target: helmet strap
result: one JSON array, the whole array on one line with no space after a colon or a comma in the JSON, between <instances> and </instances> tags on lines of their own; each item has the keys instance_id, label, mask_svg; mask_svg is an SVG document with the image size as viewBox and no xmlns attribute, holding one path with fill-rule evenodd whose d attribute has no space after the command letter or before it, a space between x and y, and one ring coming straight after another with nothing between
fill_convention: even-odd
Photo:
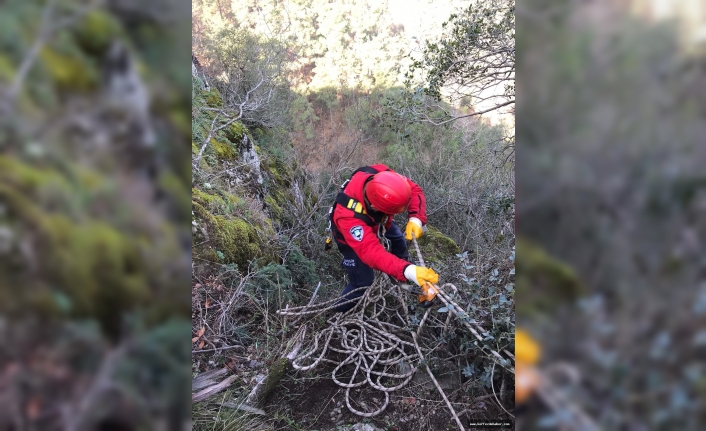
<instances>
[{"instance_id":1,"label":"helmet strap","mask_svg":"<svg viewBox=\"0 0 706 431\"><path fill-rule=\"evenodd\" d=\"M369 200L368 202L366 191L367 186L367 182L365 183L363 187L363 196L364 204L366 208L366 211L371 212L376 212L371 209L371 207Z\"/></svg>"}]
</instances>

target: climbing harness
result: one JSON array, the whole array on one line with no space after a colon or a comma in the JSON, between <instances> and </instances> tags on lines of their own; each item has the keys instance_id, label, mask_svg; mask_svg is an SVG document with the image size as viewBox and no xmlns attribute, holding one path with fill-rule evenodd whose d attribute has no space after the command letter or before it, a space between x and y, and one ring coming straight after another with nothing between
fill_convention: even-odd
<instances>
[{"instance_id":1,"label":"climbing harness","mask_svg":"<svg viewBox=\"0 0 706 431\"><path fill-rule=\"evenodd\" d=\"M386 231L385 227L384 227L388 219L388 215L384 215L382 219L378 225L377 236L379 240L386 250L386 251L391 252L391 242L385 235Z\"/></svg>"},{"instance_id":2,"label":"climbing harness","mask_svg":"<svg viewBox=\"0 0 706 431\"><path fill-rule=\"evenodd\" d=\"M324 250L328 251L332 248L334 232L335 227L332 223L333 213L335 209L336 205L342 205L353 212L355 218L359 219L369 226L374 228L377 225L377 235L382 244L389 253L391 246L391 242L384 236L385 232L384 224L387 222L387 215L383 216L382 220L377 224L373 219L367 212L364 204L351 197L344 193L345 188L351 180L354 175L359 172L364 172L370 174L375 174L379 172L378 170L368 166L357 169L352 173L350 178L345 181L339 188L339 192L336 197L334 203L330 208L328 214L328 224L326 230L328 234L325 240L325 245Z\"/></svg>"}]
</instances>

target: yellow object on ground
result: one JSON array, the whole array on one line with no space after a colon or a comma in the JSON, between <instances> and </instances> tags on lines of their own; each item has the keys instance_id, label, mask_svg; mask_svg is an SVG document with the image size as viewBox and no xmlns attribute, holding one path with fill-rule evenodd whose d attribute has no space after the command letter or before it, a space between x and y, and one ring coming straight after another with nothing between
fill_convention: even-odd
<instances>
[{"instance_id":1,"label":"yellow object on ground","mask_svg":"<svg viewBox=\"0 0 706 431\"><path fill-rule=\"evenodd\" d=\"M528 400L538 386L540 377L538 372L534 366L518 361L515 367L515 404L521 404Z\"/></svg>"},{"instance_id":2,"label":"yellow object on ground","mask_svg":"<svg viewBox=\"0 0 706 431\"><path fill-rule=\"evenodd\" d=\"M541 349L538 343L524 330L518 328L515 335L515 354L517 363L522 362L529 365L538 363L541 353Z\"/></svg>"},{"instance_id":3,"label":"yellow object on ground","mask_svg":"<svg viewBox=\"0 0 706 431\"><path fill-rule=\"evenodd\" d=\"M531 397L539 384L540 376L539 372L535 366L539 360L541 353L541 347L528 332L522 329L517 329L515 335L515 356L516 360L515 373L515 400L516 404L521 404Z\"/></svg>"},{"instance_id":4,"label":"yellow object on ground","mask_svg":"<svg viewBox=\"0 0 706 431\"><path fill-rule=\"evenodd\" d=\"M434 299L438 293L438 289L430 283L425 283L422 287L421 285L420 293L418 296L419 303L431 303Z\"/></svg>"}]
</instances>

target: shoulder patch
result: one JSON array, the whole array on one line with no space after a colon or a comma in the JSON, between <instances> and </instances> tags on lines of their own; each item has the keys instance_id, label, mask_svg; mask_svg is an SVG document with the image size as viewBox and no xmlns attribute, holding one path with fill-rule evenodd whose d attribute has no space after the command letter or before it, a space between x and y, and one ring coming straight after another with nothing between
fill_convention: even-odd
<instances>
[{"instance_id":1,"label":"shoulder patch","mask_svg":"<svg viewBox=\"0 0 706 431\"><path fill-rule=\"evenodd\" d=\"M358 241L362 241L364 233L363 230L362 226L358 225L359 226L355 226L350 229L350 233L353 238Z\"/></svg>"}]
</instances>

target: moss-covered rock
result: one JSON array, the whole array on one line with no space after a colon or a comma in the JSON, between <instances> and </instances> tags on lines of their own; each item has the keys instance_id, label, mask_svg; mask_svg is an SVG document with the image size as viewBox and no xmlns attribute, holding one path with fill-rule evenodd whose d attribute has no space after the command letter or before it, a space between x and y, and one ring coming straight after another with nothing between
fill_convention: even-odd
<instances>
[{"instance_id":1,"label":"moss-covered rock","mask_svg":"<svg viewBox=\"0 0 706 431\"><path fill-rule=\"evenodd\" d=\"M275 199L271 195L267 195L265 198L266 207L268 210L271 216L278 220L282 220L284 213L282 208Z\"/></svg>"},{"instance_id":2,"label":"moss-covered rock","mask_svg":"<svg viewBox=\"0 0 706 431\"><path fill-rule=\"evenodd\" d=\"M206 243L194 248L194 257L208 262L225 264L234 263L243 271L247 270L251 260L260 259L262 264L274 261L276 257L273 249L267 248L261 240L255 227L243 219L232 217L228 215L217 215L209 208L226 204L227 200L220 196L208 194L194 189L193 193L192 208L197 225L202 225L206 232L207 238L195 237L194 241L203 241L207 239ZM265 223L258 227L264 236L274 236L274 231L271 224Z\"/></svg>"},{"instance_id":3,"label":"moss-covered rock","mask_svg":"<svg viewBox=\"0 0 706 431\"><path fill-rule=\"evenodd\" d=\"M256 230L249 224L245 221L241 219L229 219L223 216L216 216L213 218L212 233L212 246L223 254L225 262L230 262L235 263L241 268L247 268L249 261L262 256L262 252L258 243L258 238Z\"/></svg>"},{"instance_id":4,"label":"moss-covered rock","mask_svg":"<svg viewBox=\"0 0 706 431\"><path fill-rule=\"evenodd\" d=\"M96 9L86 14L82 20L74 27L74 32L76 41L83 50L94 55L99 55L107 49L111 41L122 34L122 25L110 14L106 10Z\"/></svg>"},{"instance_id":5,"label":"moss-covered rock","mask_svg":"<svg viewBox=\"0 0 706 431\"><path fill-rule=\"evenodd\" d=\"M516 303L518 316L528 317L536 313L552 311L560 303L573 302L587 291L572 269L565 263L551 256L536 244L525 238L516 238Z\"/></svg>"},{"instance_id":6,"label":"moss-covered rock","mask_svg":"<svg viewBox=\"0 0 706 431\"><path fill-rule=\"evenodd\" d=\"M217 161L227 161L237 159L239 155L237 148L235 145L228 141L220 142L213 138L211 140L211 144L217 157Z\"/></svg>"},{"instance_id":7,"label":"moss-covered rock","mask_svg":"<svg viewBox=\"0 0 706 431\"><path fill-rule=\"evenodd\" d=\"M9 184L0 184L0 199L4 202L9 217L19 235L30 244L34 253L31 261L24 262L25 268L34 267L34 271L42 275L42 280L50 280L49 284L30 283L36 287L26 290L21 288L22 284L16 281L12 285L21 293L15 297L15 303L28 307L27 311L40 311L52 315L63 314L79 317L92 317L99 321L105 333L113 338L118 335L121 315L128 309L145 302L150 295L148 279L149 275L138 245L134 240L107 223L95 221L79 223L62 214L47 214L36 203L30 194L20 193ZM0 285L5 285L6 279Z\"/></svg>"},{"instance_id":8,"label":"moss-covered rock","mask_svg":"<svg viewBox=\"0 0 706 431\"><path fill-rule=\"evenodd\" d=\"M225 204L224 200L220 196L204 192L196 188L192 188L192 199L199 204L211 207Z\"/></svg>"},{"instance_id":9,"label":"moss-covered rock","mask_svg":"<svg viewBox=\"0 0 706 431\"><path fill-rule=\"evenodd\" d=\"M50 169L40 169L26 164L16 159L5 156L0 156L0 179L4 182L12 184L27 192L52 184L58 185L59 187L69 189L70 185L65 177Z\"/></svg>"},{"instance_id":10,"label":"moss-covered rock","mask_svg":"<svg viewBox=\"0 0 706 431\"><path fill-rule=\"evenodd\" d=\"M456 254L460 253L460 247L456 244L454 240L446 236L434 227L428 226L428 230L418 241L423 258L424 258L425 262L443 262L446 258L454 256Z\"/></svg>"},{"instance_id":11,"label":"moss-covered rock","mask_svg":"<svg viewBox=\"0 0 706 431\"><path fill-rule=\"evenodd\" d=\"M244 136L247 132L247 128L243 124L239 122L235 122L231 124L231 125L224 129L224 134L227 139L232 143L237 144L241 142Z\"/></svg>"},{"instance_id":12,"label":"moss-covered rock","mask_svg":"<svg viewBox=\"0 0 706 431\"><path fill-rule=\"evenodd\" d=\"M98 321L105 334L112 338L119 336L124 315L151 302L158 302L165 298L173 299L168 282L160 279L163 273L159 268L168 268L182 254L174 230L170 231L168 223L147 227L136 217L127 216L112 224L107 217L99 220L91 213L91 203L105 191L108 184L100 174L85 167L79 168L69 163L61 164L61 171L47 164L31 165L18 159L0 157L0 200L3 210L0 214L0 225L10 227L14 237L9 254L0 255L0 298L5 297L9 287L13 300L0 302L0 309L12 313L40 315L46 318L86 318ZM150 307L142 316L150 320L153 316ZM106 202L101 207L104 212L112 203Z\"/></svg>"},{"instance_id":13,"label":"moss-covered rock","mask_svg":"<svg viewBox=\"0 0 706 431\"><path fill-rule=\"evenodd\" d=\"M96 69L87 63L79 56L75 54L65 54L44 46L40 53L40 57L43 64L51 79L58 89L70 91L89 91L95 89L98 81Z\"/></svg>"},{"instance_id":14,"label":"moss-covered rock","mask_svg":"<svg viewBox=\"0 0 706 431\"><path fill-rule=\"evenodd\" d=\"M270 179L276 186L286 188L290 187L294 176L290 167L283 161L275 157L269 157L265 166L264 167Z\"/></svg>"},{"instance_id":15,"label":"moss-covered rock","mask_svg":"<svg viewBox=\"0 0 706 431\"><path fill-rule=\"evenodd\" d=\"M241 198L223 191L217 192L210 194L196 188L192 188L192 200L208 209L208 213L215 215L229 215L233 213L234 209L242 200Z\"/></svg>"}]
</instances>

